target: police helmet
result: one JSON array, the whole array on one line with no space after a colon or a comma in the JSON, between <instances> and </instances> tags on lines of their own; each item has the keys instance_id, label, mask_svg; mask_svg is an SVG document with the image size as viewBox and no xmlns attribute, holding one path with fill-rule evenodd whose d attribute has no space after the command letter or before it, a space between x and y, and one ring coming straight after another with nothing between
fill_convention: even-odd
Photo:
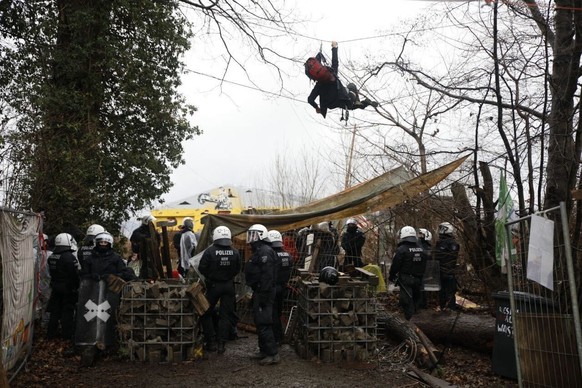
<instances>
[{"instance_id":1,"label":"police helmet","mask_svg":"<svg viewBox=\"0 0 582 388\"><path fill-rule=\"evenodd\" d=\"M326 283L330 285L334 285L338 283L339 279L339 274L338 272L335 268L330 266L325 266L321 271L319 277L319 282L321 282Z\"/></svg>"},{"instance_id":2,"label":"police helmet","mask_svg":"<svg viewBox=\"0 0 582 388\"><path fill-rule=\"evenodd\" d=\"M268 231L264 225L260 224L254 224L248 229L246 242L249 243L260 241L270 242L269 238L268 237Z\"/></svg>"},{"instance_id":3,"label":"police helmet","mask_svg":"<svg viewBox=\"0 0 582 388\"><path fill-rule=\"evenodd\" d=\"M399 232L399 241L402 242L402 241L415 242L417 241L417 234L415 228L411 226L404 226Z\"/></svg>"},{"instance_id":4,"label":"police helmet","mask_svg":"<svg viewBox=\"0 0 582 388\"><path fill-rule=\"evenodd\" d=\"M443 235L452 236L454 231L454 229L451 223L447 222L444 222L439 225L438 230L439 235Z\"/></svg>"},{"instance_id":5,"label":"police helmet","mask_svg":"<svg viewBox=\"0 0 582 388\"><path fill-rule=\"evenodd\" d=\"M432 233L427 229L423 228L419 228L419 238L423 239L424 241L431 242L432 240Z\"/></svg>"},{"instance_id":6,"label":"police helmet","mask_svg":"<svg viewBox=\"0 0 582 388\"><path fill-rule=\"evenodd\" d=\"M270 230L268 233L269 239L271 242L272 247L278 248L283 247L283 241L281 233L276 230Z\"/></svg>"},{"instance_id":7,"label":"police helmet","mask_svg":"<svg viewBox=\"0 0 582 388\"><path fill-rule=\"evenodd\" d=\"M103 232L98 234L95 238L95 246L99 246L101 242L106 242L109 246L110 249L113 245L114 241L113 237L110 233L106 232Z\"/></svg>"},{"instance_id":8,"label":"police helmet","mask_svg":"<svg viewBox=\"0 0 582 388\"><path fill-rule=\"evenodd\" d=\"M218 245L228 246L232 245L231 234L231 232L229 228L225 226L219 226L214 229L213 234L213 242Z\"/></svg>"}]
</instances>

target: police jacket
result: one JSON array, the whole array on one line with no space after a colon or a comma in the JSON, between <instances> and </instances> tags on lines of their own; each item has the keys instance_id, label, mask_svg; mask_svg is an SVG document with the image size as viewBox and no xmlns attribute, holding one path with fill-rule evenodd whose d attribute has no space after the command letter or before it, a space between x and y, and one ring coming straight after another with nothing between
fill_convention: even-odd
<instances>
[{"instance_id":1,"label":"police jacket","mask_svg":"<svg viewBox=\"0 0 582 388\"><path fill-rule=\"evenodd\" d=\"M276 260L277 271L276 284L282 286L287 284L291 276L292 268L292 259L290 253L281 247L273 247L273 249L277 255L277 262Z\"/></svg>"},{"instance_id":2,"label":"police jacket","mask_svg":"<svg viewBox=\"0 0 582 388\"><path fill-rule=\"evenodd\" d=\"M227 246L214 244L205 250L199 264L199 271L206 279L212 282L220 282L231 281L240 272L241 266L241 262L239 252L231 246Z\"/></svg>"},{"instance_id":3,"label":"police jacket","mask_svg":"<svg viewBox=\"0 0 582 388\"><path fill-rule=\"evenodd\" d=\"M399 242L396 252L393 258L391 268L390 266L389 280L394 281L397 275L411 275L417 277L422 277L424 274L426 266L427 256L423 248L415 241L408 241L404 240L404 241Z\"/></svg>"},{"instance_id":4,"label":"police jacket","mask_svg":"<svg viewBox=\"0 0 582 388\"><path fill-rule=\"evenodd\" d=\"M151 238L149 227L149 225L143 225L134 230L130 238L131 245L133 253L139 253L140 242L146 238ZM156 232L156 238L159 245L161 239L160 234Z\"/></svg>"},{"instance_id":5,"label":"police jacket","mask_svg":"<svg viewBox=\"0 0 582 388\"><path fill-rule=\"evenodd\" d=\"M338 60L337 47L334 48L332 48L332 66L333 72L336 77L336 81L331 83L317 82L308 97L308 103L315 108L319 108L324 118L326 117L327 110L340 107L345 107L347 110L352 104L347 91L337 76L338 72ZM319 96L319 106L314 100Z\"/></svg>"},{"instance_id":6,"label":"police jacket","mask_svg":"<svg viewBox=\"0 0 582 388\"><path fill-rule=\"evenodd\" d=\"M77 291L80 282L79 275L76 264L77 260L71 249L60 247L56 247L54 252L49 257L47 261L51 278L51 288L61 293L71 293Z\"/></svg>"},{"instance_id":7,"label":"police jacket","mask_svg":"<svg viewBox=\"0 0 582 388\"><path fill-rule=\"evenodd\" d=\"M93 245L84 245L79 248L79 249L77 253L77 257L82 269L83 263L84 261L89 260L87 259L91 256L92 248L93 250Z\"/></svg>"},{"instance_id":8,"label":"police jacket","mask_svg":"<svg viewBox=\"0 0 582 388\"><path fill-rule=\"evenodd\" d=\"M458 256L460 248L454 237L445 235L439 235L439 239L436 244L434 250L434 255L435 259L439 261L440 271L445 274L454 274L457 263Z\"/></svg>"},{"instance_id":9,"label":"police jacket","mask_svg":"<svg viewBox=\"0 0 582 388\"><path fill-rule=\"evenodd\" d=\"M266 297L273 289L275 285L275 281L278 275L276 266L277 256L274 250L266 243L262 241L254 242L252 246L253 253L249 260L245 265L245 276L246 284L259 294L262 294Z\"/></svg>"},{"instance_id":10,"label":"police jacket","mask_svg":"<svg viewBox=\"0 0 582 388\"><path fill-rule=\"evenodd\" d=\"M360 257L362 248L365 242L365 235L361 230L357 229L354 231L347 230L342 236L341 245L345 252L346 256L351 257Z\"/></svg>"},{"instance_id":11,"label":"police jacket","mask_svg":"<svg viewBox=\"0 0 582 388\"><path fill-rule=\"evenodd\" d=\"M111 274L119 277L126 281L134 280L137 278L133 270L126 265L120 255L114 252L112 248L108 248L105 250L98 249L97 247L91 251L91 255L88 259L84 261L81 273L81 277L99 279L104 279Z\"/></svg>"}]
</instances>

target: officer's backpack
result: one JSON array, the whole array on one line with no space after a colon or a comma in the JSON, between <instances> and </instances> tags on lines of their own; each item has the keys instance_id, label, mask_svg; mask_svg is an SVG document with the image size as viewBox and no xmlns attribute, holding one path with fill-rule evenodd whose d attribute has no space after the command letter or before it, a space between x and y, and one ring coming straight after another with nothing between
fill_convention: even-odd
<instances>
[{"instance_id":1,"label":"officer's backpack","mask_svg":"<svg viewBox=\"0 0 582 388\"><path fill-rule=\"evenodd\" d=\"M327 83L331 83L337 81L333 71L330 67L323 64L321 62L317 57L311 57L307 59L304 65L305 67L305 74L311 79L318 82Z\"/></svg>"}]
</instances>

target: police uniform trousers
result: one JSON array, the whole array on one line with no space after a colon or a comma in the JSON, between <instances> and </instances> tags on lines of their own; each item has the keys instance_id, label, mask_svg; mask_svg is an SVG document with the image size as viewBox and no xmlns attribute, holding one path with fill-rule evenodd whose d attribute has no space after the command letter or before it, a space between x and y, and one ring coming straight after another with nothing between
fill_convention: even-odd
<instances>
[{"instance_id":1,"label":"police uniform trousers","mask_svg":"<svg viewBox=\"0 0 582 388\"><path fill-rule=\"evenodd\" d=\"M275 299L273 307L273 332L275 340L277 344L282 344L284 336L283 328L281 320L283 307L284 297L285 299L287 289L285 285L278 284L276 287Z\"/></svg>"},{"instance_id":2,"label":"police uniform trousers","mask_svg":"<svg viewBox=\"0 0 582 388\"><path fill-rule=\"evenodd\" d=\"M439 304L441 309L448 308L452 310L457 310L456 298L457 284L456 278L454 274L449 274L441 272L440 276L441 284L441 289L439 293Z\"/></svg>"},{"instance_id":3,"label":"police uniform trousers","mask_svg":"<svg viewBox=\"0 0 582 388\"><path fill-rule=\"evenodd\" d=\"M76 292L68 290L63 290L58 286L52 288L51 295L48 303L47 310L50 314L47 330L47 338L51 339L59 337L59 323L61 328L60 337L67 340L72 340L74 335L75 327L75 312L78 295Z\"/></svg>"},{"instance_id":4,"label":"police uniform trousers","mask_svg":"<svg viewBox=\"0 0 582 388\"><path fill-rule=\"evenodd\" d=\"M235 289L233 280L223 281L211 281L207 280L207 286L206 297L210 306L208 310L202 317L202 324L205 340L207 344L211 344L216 340L220 343L226 342L229 338L233 325L236 321L235 306ZM216 333L214 325L213 316L215 313L216 306L219 301L218 314L218 333Z\"/></svg>"},{"instance_id":5,"label":"police uniform trousers","mask_svg":"<svg viewBox=\"0 0 582 388\"><path fill-rule=\"evenodd\" d=\"M259 298L256 292L253 293L252 304L253 302L253 315L258 337L258 344L260 352L267 356L273 356L277 354L278 350L273 331L273 308L276 291L275 287L273 287L270 292L268 297L263 306L260 305Z\"/></svg>"},{"instance_id":6,"label":"police uniform trousers","mask_svg":"<svg viewBox=\"0 0 582 388\"><path fill-rule=\"evenodd\" d=\"M408 321L417 310L417 305L420 303L421 299L422 277L406 274L400 274L399 282L401 287L399 302L404 311L405 317Z\"/></svg>"}]
</instances>

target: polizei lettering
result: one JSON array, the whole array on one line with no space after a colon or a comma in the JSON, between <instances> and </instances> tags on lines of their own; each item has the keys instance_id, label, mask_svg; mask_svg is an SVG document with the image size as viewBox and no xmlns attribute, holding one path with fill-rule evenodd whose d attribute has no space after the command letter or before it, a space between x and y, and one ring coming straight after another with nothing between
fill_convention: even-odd
<instances>
[{"instance_id":1,"label":"polizei lettering","mask_svg":"<svg viewBox=\"0 0 582 388\"><path fill-rule=\"evenodd\" d=\"M216 255L219 255L230 256L234 255L234 251L232 250L216 250Z\"/></svg>"}]
</instances>

